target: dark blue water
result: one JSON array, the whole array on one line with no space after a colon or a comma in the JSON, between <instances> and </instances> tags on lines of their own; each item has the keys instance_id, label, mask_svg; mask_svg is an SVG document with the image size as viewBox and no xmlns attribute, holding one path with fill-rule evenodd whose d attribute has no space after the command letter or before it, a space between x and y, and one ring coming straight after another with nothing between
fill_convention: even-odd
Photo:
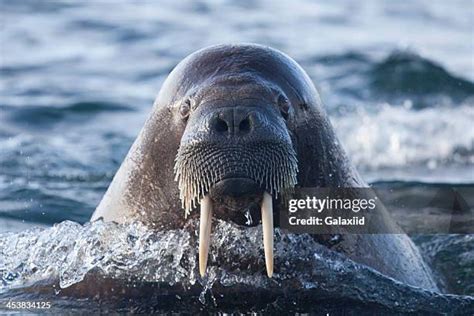
<instances>
[{"instance_id":1,"label":"dark blue water","mask_svg":"<svg viewBox=\"0 0 474 316\"><path fill-rule=\"evenodd\" d=\"M65 220L86 223L149 113L154 98L167 74L186 55L207 45L230 42L255 42L272 46L287 53L303 66L318 87L337 133L352 160L365 179L370 182L394 181L408 185L421 182L460 184L474 184L474 62L473 20L474 4L470 1L412 1L408 2L347 0L322 3L307 1L162 1L112 2L12 1L0 0L0 233L20 232L37 227L46 228ZM474 295L474 253L472 236L422 236L415 239L427 257L441 274L450 271L450 277L442 277L449 293Z\"/></svg>"}]
</instances>

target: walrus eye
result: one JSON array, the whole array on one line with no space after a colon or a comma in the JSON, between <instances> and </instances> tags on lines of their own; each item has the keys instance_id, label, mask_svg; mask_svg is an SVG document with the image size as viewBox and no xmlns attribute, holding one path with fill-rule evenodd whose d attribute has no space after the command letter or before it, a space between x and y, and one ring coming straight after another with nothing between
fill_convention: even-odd
<instances>
[{"instance_id":1,"label":"walrus eye","mask_svg":"<svg viewBox=\"0 0 474 316\"><path fill-rule=\"evenodd\" d=\"M182 117L184 119L188 117L191 109L191 102L188 98L187 100L183 102L180 108L180 113Z\"/></svg>"},{"instance_id":2,"label":"walrus eye","mask_svg":"<svg viewBox=\"0 0 474 316\"><path fill-rule=\"evenodd\" d=\"M290 108L289 100L284 96L282 95L280 95L278 99L278 104L281 114L285 120L288 119Z\"/></svg>"}]
</instances>

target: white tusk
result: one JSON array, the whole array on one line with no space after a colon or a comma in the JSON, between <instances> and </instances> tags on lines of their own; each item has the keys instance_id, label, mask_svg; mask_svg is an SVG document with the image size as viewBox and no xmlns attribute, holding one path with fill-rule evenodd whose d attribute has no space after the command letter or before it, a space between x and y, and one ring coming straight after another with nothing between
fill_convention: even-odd
<instances>
[{"instance_id":1,"label":"white tusk","mask_svg":"<svg viewBox=\"0 0 474 316\"><path fill-rule=\"evenodd\" d=\"M273 223L273 214L272 197L268 192L264 192L262 204L261 209L262 225L263 233L263 242L264 246L265 260L267 272L268 277L272 277L273 273L273 232L274 228Z\"/></svg>"},{"instance_id":2,"label":"white tusk","mask_svg":"<svg viewBox=\"0 0 474 316\"><path fill-rule=\"evenodd\" d=\"M212 221L212 200L207 196L203 196L205 197L201 200L200 207L201 210L200 215L200 221L199 244L199 269L201 277L204 277L206 270L209 250Z\"/></svg>"}]
</instances>

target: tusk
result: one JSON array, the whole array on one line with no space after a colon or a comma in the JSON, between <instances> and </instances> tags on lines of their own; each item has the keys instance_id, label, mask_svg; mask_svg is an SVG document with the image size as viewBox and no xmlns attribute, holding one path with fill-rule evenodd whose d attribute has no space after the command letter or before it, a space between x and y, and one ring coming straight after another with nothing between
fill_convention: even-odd
<instances>
[{"instance_id":1,"label":"tusk","mask_svg":"<svg viewBox=\"0 0 474 316\"><path fill-rule=\"evenodd\" d=\"M263 233L263 242L264 246L265 260L267 272L268 277L272 277L273 273L273 232L274 228L273 223L273 216L272 197L268 192L264 192L262 204L261 209L262 225Z\"/></svg>"},{"instance_id":2,"label":"tusk","mask_svg":"<svg viewBox=\"0 0 474 316\"><path fill-rule=\"evenodd\" d=\"M200 221L199 244L199 269L201 277L204 277L206 270L209 250L212 221L212 200L207 196L203 196L205 197L201 200L200 207L201 211L200 216Z\"/></svg>"}]
</instances>

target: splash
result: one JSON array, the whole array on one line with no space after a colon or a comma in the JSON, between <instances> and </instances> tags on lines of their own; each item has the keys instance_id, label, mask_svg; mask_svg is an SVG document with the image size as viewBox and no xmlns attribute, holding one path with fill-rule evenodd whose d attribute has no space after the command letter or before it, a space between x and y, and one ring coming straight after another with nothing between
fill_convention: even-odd
<instances>
[{"instance_id":1,"label":"splash","mask_svg":"<svg viewBox=\"0 0 474 316\"><path fill-rule=\"evenodd\" d=\"M139 223L124 225L99 222L89 223L83 226L74 222L66 221L46 229L33 229L18 233L7 233L0 236L0 273L1 279L0 296L8 296L11 292L23 289L32 282L54 277L58 279L60 288L65 289L80 284L93 272L103 277L128 282L133 278L135 284L163 284L169 287L177 286L179 300L196 295L194 299L205 306L222 304L222 296L231 294L233 305L244 305L249 303L238 295L248 293L265 293L268 304L277 300L283 305L297 302L309 310L315 301L332 299L349 301L355 304L376 305L395 311L448 311L474 308L474 298L439 294L406 285L386 277L367 267L356 263L339 254L332 251L317 243L308 235L285 234L277 228L275 232L275 266L277 270L272 279L268 278L265 273L261 231L259 227L243 229L233 224L217 221L212 235L213 239L207 277L202 279L198 276L196 259L197 240L195 232L196 222L191 222L190 228L160 232L151 231ZM158 296L162 290L158 289L153 290ZM197 288L201 288L199 293L192 292Z\"/></svg>"}]
</instances>

